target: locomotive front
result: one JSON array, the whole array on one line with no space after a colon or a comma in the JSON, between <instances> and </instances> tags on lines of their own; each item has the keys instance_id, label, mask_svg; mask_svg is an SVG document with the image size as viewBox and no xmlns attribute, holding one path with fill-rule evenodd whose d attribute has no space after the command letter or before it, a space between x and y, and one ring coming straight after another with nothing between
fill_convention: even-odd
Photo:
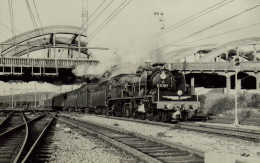
<instances>
[{"instance_id":1,"label":"locomotive front","mask_svg":"<svg viewBox=\"0 0 260 163\"><path fill-rule=\"evenodd\" d=\"M186 120L196 114L198 107L199 109L200 103L196 100L195 96L191 95L189 87L186 84L185 78L183 74L178 72L172 72L165 69L163 63L159 64L158 63L153 65L153 69L152 70L147 77L147 89L150 95L154 95L154 102L158 111L165 115L169 118L178 119L184 119Z\"/></svg>"}]
</instances>

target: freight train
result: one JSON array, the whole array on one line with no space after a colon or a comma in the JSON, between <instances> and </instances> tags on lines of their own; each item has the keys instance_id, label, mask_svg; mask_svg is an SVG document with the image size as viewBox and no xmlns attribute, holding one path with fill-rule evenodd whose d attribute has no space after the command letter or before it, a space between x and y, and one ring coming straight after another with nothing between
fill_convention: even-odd
<instances>
[{"instance_id":1,"label":"freight train","mask_svg":"<svg viewBox=\"0 0 260 163\"><path fill-rule=\"evenodd\" d=\"M177 71L170 71L165 68L163 63L156 63L151 66L149 65L138 68L135 74L120 74L115 76L108 80L102 82L83 85L81 88L68 92L57 95L52 98L52 108L57 111L63 110L72 111L80 111L99 114L104 114L114 116L130 117L167 122L177 120L186 120L196 115L201 103L196 100L196 96L191 94L191 89L188 84L186 84L185 76L181 73Z\"/></svg>"}]
</instances>

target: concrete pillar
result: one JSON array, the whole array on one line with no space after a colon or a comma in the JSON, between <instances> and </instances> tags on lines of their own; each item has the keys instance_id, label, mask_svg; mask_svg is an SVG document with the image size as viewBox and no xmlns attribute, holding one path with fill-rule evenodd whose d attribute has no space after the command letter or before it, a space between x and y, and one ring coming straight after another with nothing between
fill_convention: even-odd
<instances>
[{"instance_id":1,"label":"concrete pillar","mask_svg":"<svg viewBox=\"0 0 260 163\"><path fill-rule=\"evenodd\" d=\"M241 79L237 79L237 84L236 82L237 86L237 91L240 92L241 92Z\"/></svg>"},{"instance_id":2,"label":"concrete pillar","mask_svg":"<svg viewBox=\"0 0 260 163\"><path fill-rule=\"evenodd\" d=\"M239 48L237 46L236 51L236 57L239 57Z\"/></svg>"},{"instance_id":3,"label":"concrete pillar","mask_svg":"<svg viewBox=\"0 0 260 163\"><path fill-rule=\"evenodd\" d=\"M27 42L27 57L29 57L29 42Z\"/></svg>"},{"instance_id":4,"label":"concrete pillar","mask_svg":"<svg viewBox=\"0 0 260 163\"><path fill-rule=\"evenodd\" d=\"M229 57L228 52L225 52L226 61L229 62L228 57Z\"/></svg>"},{"instance_id":5,"label":"concrete pillar","mask_svg":"<svg viewBox=\"0 0 260 163\"><path fill-rule=\"evenodd\" d=\"M191 95L195 95L195 78L193 77L191 77Z\"/></svg>"},{"instance_id":6,"label":"concrete pillar","mask_svg":"<svg viewBox=\"0 0 260 163\"><path fill-rule=\"evenodd\" d=\"M0 46L0 55L2 58L2 46Z\"/></svg>"},{"instance_id":7,"label":"concrete pillar","mask_svg":"<svg viewBox=\"0 0 260 163\"><path fill-rule=\"evenodd\" d=\"M226 94L229 95L230 94L231 86L231 75L226 75Z\"/></svg>"},{"instance_id":8,"label":"concrete pillar","mask_svg":"<svg viewBox=\"0 0 260 163\"><path fill-rule=\"evenodd\" d=\"M253 61L256 61L256 45L254 43L254 50Z\"/></svg>"},{"instance_id":9,"label":"concrete pillar","mask_svg":"<svg viewBox=\"0 0 260 163\"><path fill-rule=\"evenodd\" d=\"M259 90L260 88L260 74L258 73L255 75L256 79L256 90Z\"/></svg>"},{"instance_id":10,"label":"concrete pillar","mask_svg":"<svg viewBox=\"0 0 260 163\"><path fill-rule=\"evenodd\" d=\"M81 51L80 47L81 49L80 43L81 45L81 38L79 34L78 37L78 58L81 58L80 53L81 53L80 49Z\"/></svg>"},{"instance_id":11,"label":"concrete pillar","mask_svg":"<svg viewBox=\"0 0 260 163\"><path fill-rule=\"evenodd\" d=\"M53 37L53 46L54 54L54 58L56 58L56 34L54 32Z\"/></svg>"}]
</instances>

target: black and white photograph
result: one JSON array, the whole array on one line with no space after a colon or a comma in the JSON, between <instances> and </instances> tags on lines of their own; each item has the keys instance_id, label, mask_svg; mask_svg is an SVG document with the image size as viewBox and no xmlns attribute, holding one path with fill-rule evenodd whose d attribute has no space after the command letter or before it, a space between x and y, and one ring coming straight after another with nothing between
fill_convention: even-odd
<instances>
[{"instance_id":1,"label":"black and white photograph","mask_svg":"<svg viewBox=\"0 0 260 163\"><path fill-rule=\"evenodd\" d=\"M254 0L0 0L0 163L149 163L260 163L260 0Z\"/></svg>"}]
</instances>

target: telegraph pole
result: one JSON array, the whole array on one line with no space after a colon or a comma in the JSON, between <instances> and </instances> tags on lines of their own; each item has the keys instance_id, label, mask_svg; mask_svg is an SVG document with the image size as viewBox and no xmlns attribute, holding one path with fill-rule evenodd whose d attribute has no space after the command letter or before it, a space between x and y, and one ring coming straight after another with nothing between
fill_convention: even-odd
<instances>
[{"instance_id":1,"label":"telegraph pole","mask_svg":"<svg viewBox=\"0 0 260 163\"><path fill-rule=\"evenodd\" d=\"M237 89L238 87L237 79L238 69L236 69L235 76L235 117L234 124L237 128L239 126L238 115L237 108L238 102L237 103L238 91Z\"/></svg>"},{"instance_id":2,"label":"telegraph pole","mask_svg":"<svg viewBox=\"0 0 260 163\"><path fill-rule=\"evenodd\" d=\"M13 89L13 83L11 83L12 86L11 91L12 89L11 94L11 107L13 110L14 105L13 107L13 99L14 101L13 96L13 91L14 87Z\"/></svg>"},{"instance_id":3,"label":"telegraph pole","mask_svg":"<svg viewBox=\"0 0 260 163\"><path fill-rule=\"evenodd\" d=\"M238 47L236 50L237 56L234 60L235 76L235 115L234 126L239 127L238 114L238 110L237 106L238 104L237 100L238 94L238 85L237 78L240 67L240 59L238 53L239 52L238 49Z\"/></svg>"},{"instance_id":4,"label":"telegraph pole","mask_svg":"<svg viewBox=\"0 0 260 163\"><path fill-rule=\"evenodd\" d=\"M4 108L5 106L6 101L5 92L6 92L4 88L4 92L3 90L4 94Z\"/></svg>"},{"instance_id":5,"label":"telegraph pole","mask_svg":"<svg viewBox=\"0 0 260 163\"><path fill-rule=\"evenodd\" d=\"M34 98L35 104L34 108L36 109L36 103L37 105L36 96L36 82L35 80L35 85L34 94Z\"/></svg>"}]
</instances>

